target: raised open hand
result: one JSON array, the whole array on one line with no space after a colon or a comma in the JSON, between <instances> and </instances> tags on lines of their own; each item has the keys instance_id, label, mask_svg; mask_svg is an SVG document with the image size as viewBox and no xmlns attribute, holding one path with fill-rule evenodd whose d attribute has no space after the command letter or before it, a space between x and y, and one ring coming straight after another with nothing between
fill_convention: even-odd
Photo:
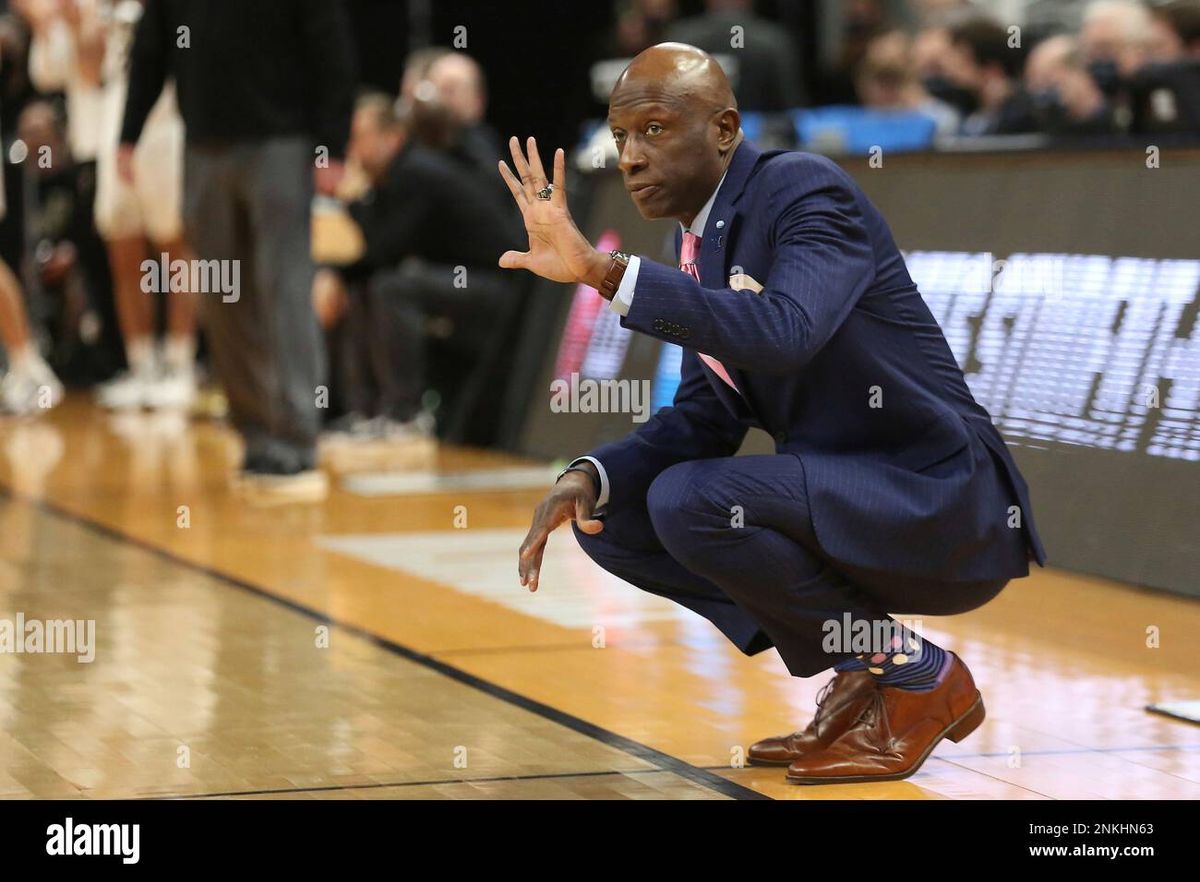
<instances>
[{"instance_id":1,"label":"raised open hand","mask_svg":"<svg viewBox=\"0 0 1200 882\"><path fill-rule=\"evenodd\" d=\"M508 251L500 257L499 266L510 269L526 269L546 279L561 282L585 282L596 285L597 271L601 280L609 261L593 248L574 223L567 206L565 182L565 155L561 147L555 151L552 190L549 200L536 195L549 184L534 138L530 137L527 142L528 160L522 153L518 139L512 136L509 143L516 175L503 160L499 162L499 169L521 212L529 239L528 252Z\"/></svg>"}]
</instances>

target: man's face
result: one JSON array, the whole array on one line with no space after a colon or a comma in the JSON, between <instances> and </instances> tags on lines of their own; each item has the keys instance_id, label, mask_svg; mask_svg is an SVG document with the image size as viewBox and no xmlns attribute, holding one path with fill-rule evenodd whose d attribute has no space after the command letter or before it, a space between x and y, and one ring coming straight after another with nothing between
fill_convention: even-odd
<instances>
[{"instance_id":1,"label":"man's face","mask_svg":"<svg viewBox=\"0 0 1200 882\"><path fill-rule=\"evenodd\" d=\"M1097 18L1083 24L1080 33L1080 46L1088 61L1116 59L1124 42L1123 36L1119 24L1115 19Z\"/></svg>"},{"instance_id":2,"label":"man's face","mask_svg":"<svg viewBox=\"0 0 1200 882\"><path fill-rule=\"evenodd\" d=\"M1032 92L1043 92L1053 89L1059 89L1061 85L1064 66L1060 57L1056 54L1046 51L1035 49L1030 55L1024 71L1024 82L1025 88Z\"/></svg>"},{"instance_id":3,"label":"man's face","mask_svg":"<svg viewBox=\"0 0 1200 882\"><path fill-rule=\"evenodd\" d=\"M947 44L943 64L943 68L948 79L957 86L968 89L977 93L982 89L983 81L983 71L981 67L976 61L968 45L964 42L956 42L952 41Z\"/></svg>"},{"instance_id":4,"label":"man's face","mask_svg":"<svg viewBox=\"0 0 1200 882\"><path fill-rule=\"evenodd\" d=\"M398 140L395 134L380 125L377 114L369 108L361 108L354 113L347 154L358 162L371 179L377 181L381 178L399 147Z\"/></svg>"},{"instance_id":5,"label":"man's face","mask_svg":"<svg viewBox=\"0 0 1200 882\"><path fill-rule=\"evenodd\" d=\"M634 203L643 217L652 219L672 217L689 223L716 187L724 168L723 152L731 148L737 133L737 114L722 114L721 109L696 98L671 95L660 87L645 82L629 81L618 85L610 99L609 122L619 154L619 166Z\"/></svg>"},{"instance_id":6,"label":"man's face","mask_svg":"<svg viewBox=\"0 0 1200 882\"><path fill-rule=\"evenodd\" d=\"M1120 73L1125 76L1130 76L1136 72L1146 60L1146 48L1139 42L1131 38L1126 29L1129 25L1114 17L1100 17L1084 23L1080 33L1080 47L1086 59L1091 62L1115 62Z\"/></svg>"},{"instance_id":7,"label":"man's face","mask_svg":"<svg viewBox=\"0 0 1200 882\"><path fill-rule=\"evenodd\" d=\"M466 61L454 56L448 56L431 66L428 78L436 89L439 99L450 111L458 122L463 125L472 125L479 122L484 116L485 109L483 97L474 72Z\"/></svg>"},{"instance_id":8,"label":"man's face","mask_svg":"<svg viewBox=\"0 0 1200 882\"><path fill-rule=\"evenodd\" d=\"M1161 63L1171 62L1181 60L1186 54L1186 47L1183 41L1164 18L1157 16L1153 20L1151 26L1148 47L1149 60Z\"/></svg>"}]
</instances>

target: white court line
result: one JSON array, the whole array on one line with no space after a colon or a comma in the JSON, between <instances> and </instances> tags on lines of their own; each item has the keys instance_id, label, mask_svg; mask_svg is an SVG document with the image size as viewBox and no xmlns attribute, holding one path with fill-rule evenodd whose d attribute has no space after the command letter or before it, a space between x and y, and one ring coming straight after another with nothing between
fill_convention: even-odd
<instances>
[{"instance_id":1,"label":"white court line","mask_svg":"<svg viewBox=\"0 0 1200 882\"><path fill-rule=\"evenodd\" d=\"M661 621L681 622L700 633L712 634L712 627L706 620L669 600L644 592L609 574L588 558L565 529L553 534L547 546L537 592L532 594L517 581L517 551L526 533L524 529L472 529L318 537L318 546L388 569L444 584L454 589L496 603L511 610L569 628L628 627Z\"/></svg>"}]
</instances>

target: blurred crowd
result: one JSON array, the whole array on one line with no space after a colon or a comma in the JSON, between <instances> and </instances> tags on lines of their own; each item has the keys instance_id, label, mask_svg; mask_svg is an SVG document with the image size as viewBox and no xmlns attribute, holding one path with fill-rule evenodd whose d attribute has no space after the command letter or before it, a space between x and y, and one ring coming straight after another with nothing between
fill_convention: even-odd
<instances>
[{"instance_id":1,"label":"blurred crowd","mask_svg":"<svg viewBox=\"0 0 1200 882\"><path fill-rule=\"evenodd\" d=\"M753 0L705 0L702 14L679 18L677 0L635 0L618 4L618 22L601 46L593 75L597 100L604 94L626 59L661 39L692 43L717 55L730 73L743 113L765 116L765 130L772 141L809 147L803 117L846 119L848 126L870 118L869 111L885 111L896 126L903 113L929 120L932 146L940 139L1039 134L1057 137L1159 133L1200 134L1200 0L870 0L817 4L825 12L836 12L838 39L829 46L755 14ZM780 128L773 117L789 112L801 123ZM845 109L841 116L810 111L831 106Z\"/></svg>"},{"instance_id":2,"label":"blurred crowd","mask_svg":"<svg viewBox=\"0 0 1200 882\"><path fill-rule=\"evenodd\" d=\"M916 29L891 28L881 22L877 32L864 41L853 74L856 93L862 104L871 108L920 110L936 118L938 135L968 137L1038 133L1057 137L1106 136L1168 132L1200 134L1200 0L1173 0L1155 5L1129 0L1095 0L1083 5L1064 4L1057 21L1053 16L1017 27L958 3L938 4Z\"/></svg>"},{"instance_id":3,"label":"blurred crowd","mask_svg":"<svg viewBox=\"0 0 1200 882\"><path fill-rule=\"evenodd\" d=\"M502 401L496 390L511 364L531 278L497 270L497 255L525 244L519 216L495 168L505 146L489 124L486 73L469 53L431 46L411 51L393 88L363 89L356 72L360 59L345 4L325 0L0 0L0 115L4 184L0 194L0 336L4 357L0 412L39 413L59 404L66 385L91 386L104 409L225 413L244 441L243 479L285 492L323 492L318 462L323 447L374 441L427 441L436 434L483 445L492 441ZM704 47L729 69L750 138L812 148L817 121L833 119L849 132L863 120L887 120L884 132L903 133L911 122L927 145L985 136L1106 137L1200 131L1200 0L1004 1L1005 17L967 0L850 0L803 7L837 12L832 42L798 38L796 20L758 15L751 0L701 0L681 16L676 0L618 0L608 28L590 45L592 108L580 106L578 122L601 108L613 81L630 57L655 42L676 40Z\"/></svg>"},{"instance_id":4,"label":"blurred crowd","mask_svg":"<svg viewBox=\"0 0 1200 882\"><path fill-rule=\"evenodd\" d=\"M321 495L325 479L317 467L323 446L371 441L426 442L441 428L461 440L487 444L496 373L502 370L524 285L496 267L499 253L522 245L519 216L495 169L502 145L484 120L488 98L482 69L467 54L434 48L413 52L393 93L360 88L346 9L323 0L15 0L0 21L0 129L7 161L0 233L0 334L5 362L0 412L35 415L59 404L67 384L93 387L97 403L112 411L164 410L227 415L244 442L242 482L286 494Z\"/></svg>"}]
</instances>

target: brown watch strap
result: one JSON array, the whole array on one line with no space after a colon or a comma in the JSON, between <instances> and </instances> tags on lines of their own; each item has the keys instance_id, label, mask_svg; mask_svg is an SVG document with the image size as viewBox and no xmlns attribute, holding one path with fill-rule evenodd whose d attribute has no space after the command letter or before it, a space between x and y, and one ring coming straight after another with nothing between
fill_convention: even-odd
<instances>
[{"instance_id":1,"label":"brown watch strap","mask_svg":"<svg viewBox=\"0 0 1200 882\"><path fill-rule=\"evenodd\" d=\"M610 301L614 298L628 265L628 259L613 252L611 263L598 291L605 299Z\"/></svg>"}]
</instances>

